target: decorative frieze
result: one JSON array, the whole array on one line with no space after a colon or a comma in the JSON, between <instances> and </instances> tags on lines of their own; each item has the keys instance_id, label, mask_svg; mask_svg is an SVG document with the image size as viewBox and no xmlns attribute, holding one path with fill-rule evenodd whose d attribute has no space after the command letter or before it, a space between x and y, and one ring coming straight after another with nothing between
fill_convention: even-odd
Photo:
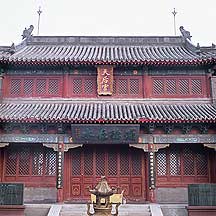
<instances>
[{"instance_id":1,"label":"decorative frieze","mask_svg":"<svg viewBox=\"0 0 216 216\"><path fill-rule=\"evenodd\" d=\"M199 127L202 134L207 134L208 133L209 125L204 124L203 126L202 123Z\"/></svg>"},{"instance_id":2,"label":"decorative frieze","mask_svg":"<svg viewBox=\"0 0 216 216\"><path fill-rule=\"evenodd\" d=\"M164 148L169 147L170 144L150 144L150 146L149 148L149 144L129 144L130 148L131 147L142 149L145 151L143 152L156 152L160 149Z\"/></svg>"},{"instance_id":3,"label":"decorative frieze","mask_svg":"<svg viewBox=\"0 0 216 216\"><path fill-rule=\"evenodd\" d=\"M43 143L43 146L50 148L51 148L55 151L58 151L58 144L56 143L53 144L49 143Z\"/></svg>"},{"instance_id":4,"label":"decorative frieze","mask_svg":"<svg viewBox=\"0 0 216 216\"><path fill-rule=\"evenodd\" d=\"M84 145L82 144L64 144L64 151L66 152L70 149L81 147Z\"/></svg>"},{"instance_id":5,"label":"decorative frieze","mask_svg":"<svg viewBox=\"0 0 216 216\"><path fill-rule=\"evenodd\" d=\"M164 70L149 70L148 73L150 75L161 75L159 76L163 75L165 76L169 75L173 76L171 75L187 75L185 76L192 75L205 75L206 73L206 71L204 70L192 70L188 69L187 71L187 69L183 70L171 70L168 69Z\"/></svg>"},{"instance_id":6,"label":"decorative frieze","mask_svg":"<svg viewBox=\"0 0 216 216\"><path fill-rule=\"evenodd\" d=\"M165 125L165 130L166 134L170 134L173 130L174 129L174 125L172 124L167 124L169 125Z\"/></svg>"},{"instance_id":7,"label":"decorative frieze","mask_svg":"<svg viewBox=\"0 0 216 216\"><path fill-rule=\"evenodd\" d=\"M9 145L9 143L0 143L0 148L1 148L5 147Z\"/></svg>"},{"instance_id":8,"label":"decorative frieze","mask_svg":"<svg viewBox=\"0 0 216 216\"><path fill-rule=\"evenodd\" d=\"M0 142L7 143L12 143L10 142L19 143L53 143L58 143L58 135L53 134L47 135L49 134L25 134L27 135L21 134L3 134L5 135L0 135Z\"/></svg>"},{"instance_id":9,"label":"decorative frieze","mask_svg":"<svg viewBox=\"0 0 216 216\"><path fill-rule=\"evenodd\" d=\"M216 151L216 143L214 144L204 144L205 147L212 148Z\"/></svg>"},{"instance_id":10,"label":"decorative frieze","mask_svg":"<svg viewBox=\"0 0 216 216\"><path fill-rule=\"evenodd\" d=\"M197 134L188 134L186 135L154 135L154 143L188 143L216 143L216 135L210 134L209 135L205 134L201 135Z\"/></svg>"},{"instance_id":11,"label":"decorative frieze","mask_svg":"<svg viewBox=\"0 0 216 216\"><path fill-rule=\"evenodd\" d=\"M33 75L31 76L40 75L46 75L44 76L51 75L62 75L64 72L64 70L60 70L56 69L56 70L41 69L37 68L38 69L30 69L26 70L20 69L7 70L7 74L10 75Z\"/></svg>"},{"instance_id":12,"label":"decorative frieze","mask_svg":"<svg viewBox=\"0 0 216 216\"><path fill-rule=\"evenodd\" d=\"M46 144L54 143L52 144L61 142L67 144L79 145L86 144L104 144L102 143L111 144L117 144L121 143L130 144L130 146L140 146L141 149L143 144L156 144L157 148L161 148L162 144L180 143L201 143L212 144L216 143L216 135L212 134L198 134L178 135L174 135L164 134L158 135L142 134L138 136L139 127L136 125L133 126L119 125L109 127L109 125L95 125L88 128L84 123L81 127L77 125L73 127L72 135L64 134L0 134L0 143L48 143Z\"/></svg>"},{"instance_id":13,"label":"decorative frieze","mask_svg":"<svg viewBox=\"0 0 216 216\"><path fill-rule=\"evenodd\" d=\"M192 129L192 125L189 125L187 124L182 126L182 130L184 134L188 134L191 130Z\"/></svg>"}]
</instances>

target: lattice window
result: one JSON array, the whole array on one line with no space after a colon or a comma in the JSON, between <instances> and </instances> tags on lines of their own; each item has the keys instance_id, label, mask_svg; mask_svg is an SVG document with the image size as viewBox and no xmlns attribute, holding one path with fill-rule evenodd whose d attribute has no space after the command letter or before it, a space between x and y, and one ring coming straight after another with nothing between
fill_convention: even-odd
<instances>
[{"instance_id":1,"label":"lattice window","mask_svg":"<svg viewBox=\"0 0 216 216\"><path fill-rule=\"evenodd\" d=\"M114 78L113 83L113 95L116 95L117 93L117 82Z\"/></svg>"},{"instance_id":2,"label":"lattice window","mask_svg":"<svg viewBox=\"0 0 216 216\"><path fill-rule=\"evenodd\" d=\"M12 79L11 82L10 93L12 96L16 95L20 95L21 93L21 79Z\"/></svg>"},{"instance_id":3,"label":"lattice window","mask_svg":"<svg viewBox=\"0 0 216 216\"><path fill-rule=\"evenodd\" d=\"M113 176L117 175L117 160L118 162L117 158L118 160L117 156L117 152L109 152L108 155L108 175Z\"/></svg>"},{"instance_id":4,"label":"lattice window","mask_svg":"<svg viewBox=\"0 0 216 216\"><path fill-rule=\"evenodd\" d=\"M127 80L125 79L121 79L119 80L118 93L120 95L127 95L128 93L128 87Z\"/></svg>"},{"instance_id":5,"label":"lattice window","mask_svg":"<svg viewBox=\"0 0 216 216\"><path fill-rule=\"evenodd\" d=\"M24 95L32 95L33 93L33 79L24 79Z\"/></svg>"},{"instance_id":6,"label":"lattice window","mask_svg":"<svg viewBox=\"0 0 216 216\"><path fill-rule=\"evenodd\" d=\"M50 175L48 176L56 175L56 153L51 149L46 149L45 154L45 175Z\"/></svg>"},{"instance_id":7,"label":"lattice window","mask_svg":"<svg viewBox=\"0 0 216 216\"><path fill-rule=\"evenodd\" d=\"M37 150L33 152L32 161L32 175L42 175L43 173L43 152L38 150Z\"/></svg>"},{"instance_id":8,"label":"lattice window","mask_svg":"<svg viewBox=\"0 0 216 216\"><path fill-rule=\"evenodd\" d=\"M180 79L179 82L179 93L182 95L188 95L190 93L189 90L189 80L187 79Z\"/></svg>"},{"instance_id":9,"label":"lattice window","mask_svg":"<svg viewBox=\"0 0 216 216\"><path fill-rule=\"evenodd\" d=\"M46 79L38 79L36 83L36 93L39 95L45 95L46 91Z\"/></svg>"},{"instance_id":10,"label":"lattice window","mask_svg":"<svg viewBox=\"0 0 216 216\"><path fill-rule=\"evenodd\" d=\"M173 176L180 175L181 173L181 168L180 153L180 149L178 148L173 148L172 150L171 148L170 155L170 175Z\"/></svg>"},{"instance_id":11,"label":"lattice window","mask_svg":"<svg viewBox=\"0 0 216 216\"><path fill-rule=\"evenodd\" d=\"M157 175L159 176L163 176L167 175L167 158L166 151L165 149L161 149L163 150L159 150L156 154L157 168Z\"/></svg>"},{"instance_id":12,"label":"lattice window","mask_svg":"<svg viewBox=\"0 0 216 216\"><path fill-rule=\"evenodd\" d=\"M130 82L130 94L133 95L138 95L140 90L139 87L139 79L131 79Z\"/></svg>"},{"instance_id":13,"label":"lattice window","mask_svg":"<svg viewBox=\"0 0 216 216\"><path fill-rule=\"evenodd\" d=\"M51 79L49 80L49 84L48 93L51 95L57 95L59 92L59 80L57 79Z\"/></svg>"},{"instance_id":14,"label":"lattice window","mask_svg":"<svg viewBox=\"0 0 216 216\"><path fill-rule=\"evenodd\" d=\"M168 79L167 81L166 79L166 93L169 95L175 95L177 92L176 84L176 80L172 79Z\"/></svg>"},{"instance_id":15,"label":"lattice window","mask_svg":"<svg viewBox=\"0 0 216 216\"><path fill-rule=\"evenodd\" d=\"M84 153L84 175L93 175L93 152L88 150L85 150Z\"/></svg>"},{"instance_id":16,"label":"lattice window","mask_svg":"<svg viewBox=\"0 0 216 216\"><path fill-rule=\"evenodd\" d=\"M200 79L193 79L191 82L191 90L192 94L193 94L197 95L202 94L202 83Z\"/></svg>"},{"instance_id":17,"label":"lattice window","mask_svg":"<svg viewBox=\"0 0 216 216\"><path fill-rule=\"evenodd\" d=\"M93 94L94 90L93 80L89 79L88 79L84 81L84 93L87 94Z\"/></svg>"},{"instance_id":18,"label":"lattice window","mask_svg":"<svg viewBox=\"0 0 216 216\"><path fill-rule=\"evenodd\" d=\"M72 175L75 176L80 176L81 174L81 153L80 149L73 149L71 154L72 156Z\"/></svg>"},{"instance_id":19,"label":"lattice window","mask_svg":"<svg viewBox=\"0 0 216 216\"><path fill-rule=\"evenodd\" d=\"M120 175L129 175L129 169L130 171L129 166L129 156L127 151L122 151L120 154Z\"/></svg>"},{"instance_id":20,"label":"lattice window","mask_svg":"<svg viewBox=\"0 0 216 216\"><path fill-rule=\"evenodd\" d=\"M11 175L16 176L16 175L21 176L38 176L47 175L52 176L56 174L56 153L51 149L45 149L39 146L38 147L28 146L21 146L15 145L17 146L11 146L7 148L6 153L6 170L5 174L11 176Z\"/></svg>"},{"instance_id":21,"label":"lattice window","mask_svg":"<svg viewBox=\"0 0 216 216\"><path fill-rule=\"evenodd\" d=\"M160 95L164 94L164 81L160 79L154 79L153 82L153 95Z\"/></svg>"},{"instance_id":22,"label":"lattice window","mask_svg":"<svg viewBox=\"0 0 216 216\"><path fill-rule=\"evenodd\" d=\"M100 176L104 176L105 174L105 153L100 151L96 151L96 175Z\"/></svg>"},{"instance_id":23,"label":"lattice window","mask_svg":"<svg viewBox=\"0 0 216 216\"><path fill-rule=\"evenodd\" d=\"M16 171L17 159L17 152L16 152L12 150L13 151L8 152L6 160L7 161L6 164L6 175L12 175L12 176L16 175Z\"/></svg>"},{"instance_id":24,"label":"lattice window","mask_svg":"<svg viewBox=\"0 0 216 216\"><path fill-rule=\"evenodd\" d=\"M175 144L177 145L171 144L173 145L169 148L161 150L160 149L158 153L156 153L157 165L157 173L158 177L162 176L166 176L170 177L175 176L203 176L207 177L209 173L208 172L208 154L206 150L205 152L203 146L196 144L197 145L189 144L184 144L186 145L180 144ZM199 178L194 178L194 182L198 181L199 183ZM168 173L164 171L169 170L169 173Z\"/></svg>"},{"instance_id":25,"label":"lattice window","mask_svg":"<svg viewBox=\"0 0 216 216\"><path fill-rule=\"evenodd\" d=\"M73 94L82 94L82 79L73 79Z\"/></svg>"},{"instance_id":26,"label":"lattice window","mask_svg":"<svg viewBox=\"0 0 216 216\"><path fill-rule=\"evenodd\" d=\"M198 152L196 155L196 161L197 171L197 175L206 176L208 173L208 159L206 153L207 152L200 153L202 152Z\"/></svg>"},{"instance_id":27,"label":"lattice window","mask_svg":"<svg viewBox=\"0 0 216 216\"><path fill-rule=\"evenodd\" d=\"M27 175L31 174L29 172L29 167L30 163L29 165L30 157L30 149L28 147L24 147L20 149L19 150L19 175Z\"/></svg>"},{"instance_id":28,"label":"lattice window","mask_svg":"<svg viewBox=\"0 0 216 216\"><path fill-rule=\"evenodd\" d=\"M192 150L189 146L185 146L184 150L183 148L183 153L184 169L184 175L192 175L196 174L194 172L194 155Z\"/></svg>"},{"instance_id":29,"label":"lattice window","mask_svg":"<svg viewBox=\"0 0 216 216\"><path fill-rule=\"evenodd\" d=\"M142 175L142 158L140 152L136 151L133 151L131 155L132 171L132 175L137 176Z\"/></svg>"}]
</instances>

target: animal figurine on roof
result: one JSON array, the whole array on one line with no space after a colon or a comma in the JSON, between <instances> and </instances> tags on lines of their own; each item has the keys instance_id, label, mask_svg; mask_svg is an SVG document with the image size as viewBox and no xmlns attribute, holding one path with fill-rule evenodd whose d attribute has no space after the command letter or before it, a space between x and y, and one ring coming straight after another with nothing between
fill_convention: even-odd
<instances>
[{"instance_id":1,"label":"animal figurine on roof","mask_svg":"<svg viewBox=\"0 0 216 216\"><path fill-rule=\"evenodd\" d=\"M182 35L185 39L187 39L191 40L191 37L193 36L191 36L189 31L185 30L183 26L179 26L181 27L179 28Z\"/></svg>"},{"instance_id":2,"label":"animal figurine on roof","mask_svg":"<svg viewBox=\"0 0 216 216\"><path fill-rule=\"evenodd\" d=\"M27 29L26 27L23 31L23 34L20 36L22 36L22 40L26 38L29 38L32 34L34 27L33 25L29 25L31 26Z\"/></svg>"}]
</instances>

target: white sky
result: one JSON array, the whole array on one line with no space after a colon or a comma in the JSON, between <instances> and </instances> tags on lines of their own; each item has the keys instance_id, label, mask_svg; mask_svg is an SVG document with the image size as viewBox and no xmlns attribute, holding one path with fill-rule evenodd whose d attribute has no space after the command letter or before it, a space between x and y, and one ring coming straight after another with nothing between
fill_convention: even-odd
<instances>
[{"instance_id":1,"label":"white sky","mask_svg":"<svg viewBox=\"0 0 216 216\"><path fill-rule=\"evenodd\" d=\"M186 30L190 31L192 37L192 41L195 45L199 42L201 46L208 46L216 42L216 0L105 0L16 0L0 0L0 45L11 45L13 41L16 45L21 42L21 35L24 28L32 24L35 28L32 34L37 35L37 26L38 16L37 12L39 5L41 5L42 15L41 13L40 35L109 35L116 36L120 35L133 36L157 36L166 35L164 36L174 35L174 24L172 12L175 6L177 13L176 17L177 35L180 35L179 26L183 25Z\"/></svg>"}]
</instances>

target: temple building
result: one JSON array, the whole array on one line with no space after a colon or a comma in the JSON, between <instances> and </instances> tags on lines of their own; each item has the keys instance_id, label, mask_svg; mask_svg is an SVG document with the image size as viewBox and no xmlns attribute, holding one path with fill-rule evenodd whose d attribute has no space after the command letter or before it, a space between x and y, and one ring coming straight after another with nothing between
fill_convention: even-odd
<instances>
[{"instance_id":1,"label":"temple building","mask_svg":"<svg viewBox=\"0 0 216 216\"><path fill-rule=\"evenodd\" d=\"M120 190L124 190L124 196L128 203L162 202L173 203L187 202L187 185L195 183L216 183L216 126L216 49L214 44L209 47L194 46L183 30L181 36L128 37L124 36L33 36L27 29L20 45L0 46L0 182L22 182L25 186L25 202L86 202L89 198L90 194L87 187L94 188L101 176L106 176L109 186L118 186Z\"/></svg>"}]
</instances>

